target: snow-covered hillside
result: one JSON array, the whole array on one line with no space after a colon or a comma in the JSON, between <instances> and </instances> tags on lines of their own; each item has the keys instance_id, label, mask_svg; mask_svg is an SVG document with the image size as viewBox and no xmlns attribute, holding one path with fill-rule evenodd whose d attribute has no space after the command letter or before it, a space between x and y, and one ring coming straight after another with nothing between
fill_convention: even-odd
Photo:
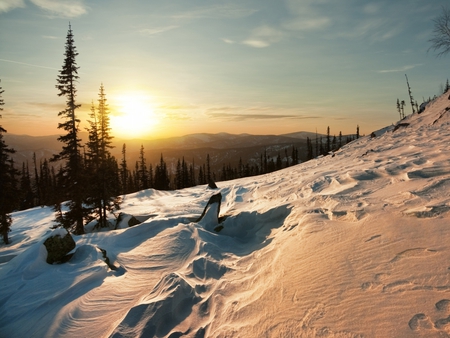
<instances>
[{"instance_id":1,"label":"snow-covered hillside","mask_svg":"<svg viewBox=\"0 0 450 338\"><path fill-rule=\"evenodd\" d=\"M243 337L441 337L450 335L450 114L446 110L450 102L444 95L431 103L423 113L409 116L396 127L392 126L349 144L335 154L267 175L219 183L219 190L210 190L204 186L172 192L144 191L126 196L122 208L125 213L150 217L145 223L129 228L74 237L78 248L71 260L59 266L45 263L46 251L42 243L51 233L52 211L47 207L13 213L12 245L0 247L0 337L13 337ZM226 216L219 233L213 230L217 225L213 206L200 223L193 222L201 213L209 197L220 191L222 195L221 215ZM98 247L104 249L116 270L109 269Z\"/></svg>"}]
</instances>

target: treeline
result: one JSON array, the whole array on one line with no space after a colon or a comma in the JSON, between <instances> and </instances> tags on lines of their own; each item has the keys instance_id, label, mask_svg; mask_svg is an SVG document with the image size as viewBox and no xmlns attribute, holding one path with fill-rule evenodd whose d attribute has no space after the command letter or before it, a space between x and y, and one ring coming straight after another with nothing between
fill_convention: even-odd
<instances>
[{"instance_id":1,"label":"treeline","mask_svg":"<svg viewBox=\"0 0 450 338\"><path fill-rule=\"evenodd\" d=\"M122 147L122 158L118 160L108 152L104 157L108 159L105 167L101 166L102 156L96 155L101 147L98 147L99 131L91 124L88 144L84 148L82 165L91 186L107 185L111 195L123 195L151 188L158 190L170 190L181 189L206 184L212 181L224 181L269 173L289 167L300 163L298 147L292 145L290 149L286 148L275 156L269 156L266 149L262 150L259 161L244 162L241 157L236 165L222 163L222 168L216 171L212 170L211 159L207 153L205 163L196 165L194 161L189 162L183 157L177 160L174 170L170 171L162 153L158 163L147 165L144 146L140 147L139 158L130 169L127 159L127 148L125 143ZM18 197L11 206L11 210L22 210L38 206L52 206L62 202L66 198L64 172L63 165L55 168L49 160L45 159L41 160L37 163L36 154L33 154L32 166L27 162L22 164L21 170L12 172L15 195ZM344 145L359 137L359 126L355 135L345 136L340 132L338 136L331 134L328 126L326 136L318 136L314 139L307 138L306 142L307 160L336 151ZM102 85L101 90L104 99L104 90ZM96 116L91 114L95 121Z\"/></svg>"}]
</instances>

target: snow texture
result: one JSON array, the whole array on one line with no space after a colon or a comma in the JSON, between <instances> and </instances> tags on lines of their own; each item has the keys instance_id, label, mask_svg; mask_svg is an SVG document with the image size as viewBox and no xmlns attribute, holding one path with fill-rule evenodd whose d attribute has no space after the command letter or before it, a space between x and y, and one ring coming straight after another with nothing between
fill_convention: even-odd
<instances>
[{"instance_id":1,"label":"snow texture","mask_svg":"<svg viewBox=\"0 0 450 338\"><path fill-rule=\"evenodd\" d=\"M375 137L362 137L333 154L270 174L218 183L222 196L221 215L225 220L218 225L215 206L211 205L201 222L195 223L213 192L202 186L170 192L147 190L125 196L122 211L146 221L133 227L120 226L117 230L94 232L81 236L74 236L77 246L73 257L66 264L46 265L43 242L52 232L53 211L45 207L13 213L11 245L0 247L0 337L316 337L441 337L450 335L450 113L446 110L450 103L445 95L428 104L423 113L408 116L398 124L375 132Z\"/></svg>"}]
</instances>

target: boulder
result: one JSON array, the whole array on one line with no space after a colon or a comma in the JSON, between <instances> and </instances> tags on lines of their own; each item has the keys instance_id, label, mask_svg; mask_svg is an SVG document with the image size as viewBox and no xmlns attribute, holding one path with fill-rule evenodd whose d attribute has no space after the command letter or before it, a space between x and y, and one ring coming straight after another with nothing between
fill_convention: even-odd
<instances>
[{"instance_id":1,"label":"boulder","mask_svg":"<svg viewBox=\"0 0 450 338\"><path fill-rule=\"evenodd\" d=\"M72 237L66 230L62 229L57 229L54 235L46 239L43 244L45 245L48 254L46 260L48 264L63 263L70 259L71 255L67 254L75 248L76 244Z\"/></svg>"},{"instance_id":2,"label":"boulder","mask_svg":"<svg viewBox=\"0 0 450 338\"><path fill-rule=\"evenodd\" d=\"M213 181L215 180L210 179L208 183L208 187L211 189L218 189L218 188L215 182Z\"/></svg>"},{"instance_id":3,"label":"boulder","mask_svg":"<svg viewBox=\"0 0 450 338\"><path fill-rule=\"evenodd\" d=\"M218 203L217 212L217 223L219 219L220 209L222 197L221 193L219 191L219 193L212 195L206 205L201 215L196 221L196 222L200 222L203 218L204 217L209 206L215 203Z\"/></svg>"},{"instance_id":4,"label":"boulder","mask_svg":"<svg viewBox=\"0 0 450 338\"><path fill-rule=\"evenodd\" d=\"M135 216L131 216L131 217L128 221L129 228L130 227L137 225L141 223Z\"/></svg>"}]
</instances>

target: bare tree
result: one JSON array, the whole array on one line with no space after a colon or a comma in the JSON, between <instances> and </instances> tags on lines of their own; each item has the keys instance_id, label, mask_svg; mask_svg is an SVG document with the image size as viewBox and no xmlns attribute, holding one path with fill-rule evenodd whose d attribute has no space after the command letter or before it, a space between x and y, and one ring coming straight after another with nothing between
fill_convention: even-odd
<instances>
[{"instance_id":1,"label":"bare tree","mask_svg":"<svg viewBox=\"0 0 450 338\"><path fill-rule=\"evenodd\" d=\"M446 7L442 7L442 13L432 21L434 22L433 37L428 41L431 42L431 47L428 49L437 52L437 56L442 56L450 52L450 9Z\"/></svg>"}]
</instances>

